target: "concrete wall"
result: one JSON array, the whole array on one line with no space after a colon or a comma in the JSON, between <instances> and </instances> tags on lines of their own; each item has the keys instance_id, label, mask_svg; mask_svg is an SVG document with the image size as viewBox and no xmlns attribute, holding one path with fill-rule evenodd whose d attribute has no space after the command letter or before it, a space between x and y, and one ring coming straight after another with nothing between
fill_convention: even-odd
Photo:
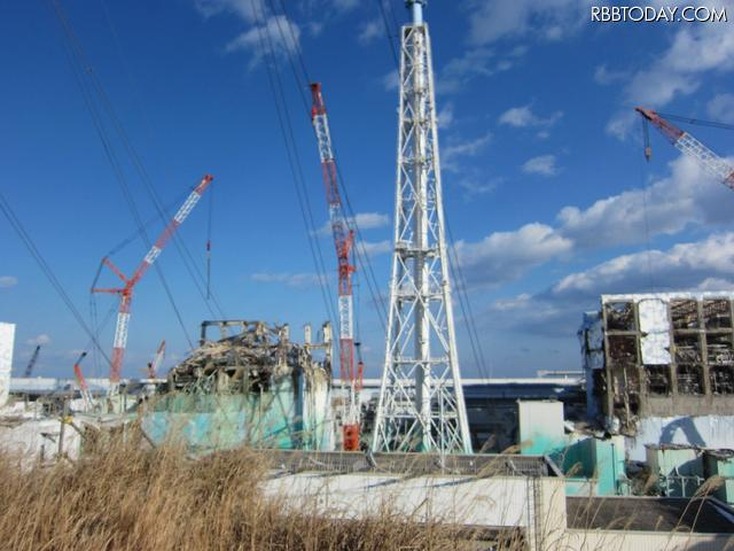
<instances>
[{"instance_id":1,"label":"concrete wall","mask_svg":"<svg viewBox=\"0 0 734 551\"><path fill-rule=\"evenodd\" d=\"M545 548L549 551L564 550L640 551L718 551L734 548L734 538L726 535L702 534L692 534L669 532L642 532L595 530L574 530L568 529L558 541L553 541Z\"/></svg>"},{"instance_id":2,"label":"concrete wall","mask_svg":"<svg viewBox=\"0 0 734 551\"><path fill-rule=\"evenodd\" d=\"M301 473L280 475L265 482L265 492L269 497L283 500L284 507L297 511L327 514L332 518L351 519L367 518L389 513L398 514L416 522L439 521L453 524L499 528L522 528L532 549L542 549L541 542L561 538L565 527L566 512L563 480L558 478L500 477L482 478L446 475L408 477L396 474L362 473L335 475L320 473Z\"/></svg>"},{"instance_id":3,"label":"concrete wall","mask_svg":"<svg viewBox=\"0 0 734 551\"><path fill-rule=\"evenodd\" d=\"M646 445L682 444L704 448L731 448L734 441L734 415L699 416L653 417L639 419L637 436L627 439L627 446L628 460L646 461Z\"/></svg>"},{"instance_id":4,"label":"concrete wall","mask_svg":"<svg viewBox=\"0 0 734 551\"><path fill-rule=\"evenodd\" d=\"M0 408L5 406L7 402L9 393L11 373L13 357L13 352L15 332L15 324L0 322Z\"/></svg>"},{"instance_id":5,"label":"concrete wall","mask_svg":"<svg viewBox=\"0 0 734 551\"><path fill-rule=\"evenodd\" d=\"M65 426L57 419L41 419L37 420L24 420L12 425L8 424L0 425L0 450L14 457L23 468L29 468L35 464L51 464L58 460L60 454L73 460L79 457L81 438L79 433L69 426Z\"/></svg>"},{"instance_id":6,"label":"concrete wall","mask_svg":"<svg viewBox=\"0 0 734 551\"><path fill-rule=\"evenodd\" d=\"M707 551L726 549L728 544L734 547L734 536L718 534L690 534L673 532L631 531L584 529L568 529L564 482L558 478L504 477L480 478L452 475L406 477L396 474L365 473L331 474L320 472L291 474L273 472L273 477L265 481L264 489L268 498L280 500L285 510L322 514L339 519L360 519L389 514L397 514L416 522L441 522L478 527L521 529L529 551L601 550L606 551L669 551L684 550Z\"/></svg>"},{"instance_id":7,"label":"concrete wall","mask_svg":"<svg viewBox=\"0 0 734 551\"><path fill-rule=\"evenodd\" d=\"M550 453L566 446L563 421L563 402L544 400L542 401L518 401L519 421L519 442L522 454L529 455L541 455Z\"/></svg>"}]
</instances>

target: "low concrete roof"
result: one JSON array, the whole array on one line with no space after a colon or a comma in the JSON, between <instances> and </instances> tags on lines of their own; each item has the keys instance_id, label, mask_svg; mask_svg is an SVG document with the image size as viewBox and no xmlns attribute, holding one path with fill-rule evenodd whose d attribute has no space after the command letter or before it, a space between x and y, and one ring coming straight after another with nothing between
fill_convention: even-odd
<instances>
[{"instance_id":1,"label":"low concrete roof","mask_svg":"<svg viewBox=\"0 0 734 551\"><path fill-rule=\"evenodd\" d=\"M568 527L574 529L628 530L635 531L719 533L734 533L734 510L715 498L629 497L567 497L567 508Z\"/></svg>"}]
</instances>

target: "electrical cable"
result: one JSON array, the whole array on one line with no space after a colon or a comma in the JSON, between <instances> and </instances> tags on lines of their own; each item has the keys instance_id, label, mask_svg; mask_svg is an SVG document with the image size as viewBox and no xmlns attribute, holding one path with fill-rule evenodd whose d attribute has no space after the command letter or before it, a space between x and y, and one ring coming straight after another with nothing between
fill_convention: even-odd
<instances>
[{"instance_id":1,"label":"electrical cable","mask_svg":"<svg viewBox=\"0 0 734 551\"><path fill-rule=\"evenodd\" d=\"M397 38L397 33L394 31L397 27L393 11L393 26L391 30L383 0L377 0L380 10L385 31L385 36L388 41L395 65L399 68L399 59L394 39ZM388 6L392 6L389 2Z\"/></svg>"},{"instance_id":2,"label":"electrical cable","mask_svg":"<svg viewBox=\"0 0 734 551\"><path fill-rule=\"evenodd\" d=\"M356 215L352 207L350 198L343 174L338 163L336 163L339 191L344 200L342 208L346 205L345 212L339 213L342 217L350 222L350 229L354 230L356 237L354 251L360 271L366 274L365 279L374 304L378 307L378 318L384 331L386 327L387 309L383 295L379 292L379 288L372 264L364 246L365 241L356 220ZM294 34L292 26L288 25L289 34L287 36L281 25L281 18L277 18L277 24L282 40L289 45L286 49L290 54L288 58L304 107L304 111L310 115L310 107L305 91L311 82L302 51ZM290 20L283 0L279 4L286 20ZM268 0L271 10L275 12L274 0ZM299 77L297 67L300 67L303 75L303 80ZM336 147L332 144L334 157L338 158ZM298 59L298 64L293 60L295 55Z\"/></svg>"},{"instance_id":3,"label":"electrical cable","mask_svg":"<svg viewBox=\"0 0 734 551\"><path fill-rule=\"evenodd\" d=\"M95 334L90 328L70 298L64 287L61 283L44 257L33 241L2 192L0 190L0 209L12 227L43 272L45 276L51 284L79 325L90 338L90 340L103 356L108 363L111 361L102 349L97 340Z\"/></svg>"},{"instance_id":4,"label":"electrical cable","mask_svg":"<svg viewBox=\"0 0 734 551\"><path fill-rule=\"evenodd\" d=\"M88 75L91 85L118 135L148 193L149 197L156 208L159 218L166 223L170 219L159 198L145 167L130 140L114 110L103 87L87 62L85 53L58 1L52 0L56 14L62 24L67 40L67 46L76 77L82 91L107 155L123 191L123 195L137 224L139 234L149 248L151 243L141 219L123 172L105 129L103 122L90 91L85 85L85 79L79 75ZM179 236L174 234L172 239L188 273L212 316L215 316L211 303L215 306L222 318L227 318L220 304L212 292L208 277L203 276L189 249ZM160 265L156 263L155 268L166 295L189 346L193 349L194 345L172 292ZM102 2L112 33L122 57L119 41L108 11L106 5ZM207 268L210 269L210 252L207 250Z\"/></svg>"},{"instance_id":5,"label":"electrical cable","mask_svg":"<svg viewBox=\"0 0 734 551\"><path fill-rule=\"evenodd\" d=\"M331 319L337 319L335 306L333 300L326 290L326 270L320 245L316 239L317 231L304 181L303 172L297 150L295 146L295 139L289 113L283 91L283 86L277 66L275 48L264 21L264 14L256 7L257 2L252 0L252 6L256 21L260 45L265 57L268 79L276 108L276 112L283 139L285 143L286 151L301 214L308 236L308 243L317 273L317 277L325 308Z\"/></svg>"}]
</instances>

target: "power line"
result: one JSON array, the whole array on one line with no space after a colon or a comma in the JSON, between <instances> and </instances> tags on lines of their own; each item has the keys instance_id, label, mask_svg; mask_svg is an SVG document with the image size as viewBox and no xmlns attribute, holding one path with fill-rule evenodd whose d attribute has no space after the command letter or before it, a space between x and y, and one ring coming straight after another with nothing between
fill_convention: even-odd
<instances>
[{"instance_id":1,"label":"power line","mask_svg":"<svg viewBox=\"0 0 734 551\"><path fill-rule=\"evenodd\" d=\"M344 200L346 218L351 220L351 225L355 232L356 240L354 251L358 265L364 274L371 297L378 310L378 318L384 330L386 329L387 308L383 296L379 291L379 287L372 264L366 251L362 234L360 230L341 168L337 165L339 191ZM289 52L288 58L304 105L304 111L310 115L310 106L305 91L311 83L303 54L298 41L293 32L293 28L290 24L286 25L288 32L284 30L279 17L277 24L281 39L287 44L286 51ZM281 9L286 21L290 21L290 19L283 0L280 1ZM335 157L339 158L336 146L332 145ZM275 12L273 0L268 0L271 9ZM304 80L299 77L299 67Z\"/></svg>"},{"instance_id":2,"label":"power line","mask_svg":"<svg viewBox=\"0 0 734 551\"><path fill-rule=\"evenodd\" d=\"M73 71L79 85L103 146L106 156L112 167L130 211L136 223L138 233L149 248L151 242L129 187L125 178L123 169L110 139L98 107L97 101L108 118L130 159L133 167L138 174L158 215L159 219L166 223L169 218L168 209L164 208L150 177L140 157L135 149L115 111L104 89L88 62L83 48L58 0L51 0L56 15L61 23L66 40L67 51ZM213 316L212 304L216 307L221 318L225 318L222 308L211 290L208 279L203 276L188 247L177 235L172 238L185 268L208 309ZM167 280L160 265L155 265L156 272L182 331L190 347L194 347L192 340ZM102 2L111 31L122 57L119 40L106 5Z\"/></svg>"},{"instance_id":3,"label":"power line","mask_svg":"<svg viewBox=\"0 0 734 551\"><path fill-rule=\"evenodd\" d=\"M35 244L2 192L0 190L0 209L16 233L41 269L43 273L75 319L79 325L89 337L94 346L103 356L108 363L110 363L110 359L101 348L95 334L90 328L70 298L63 286L42 254Z\"/></svg>"},{"instance_id":4,"label":"power line","mask_svg":"<svg viewBox=\"0 0 734 551\"><path fill-rule=\"evenodd\" d=\"M334 304L326 290L326 270L320 245L316 239L317 231L304 181L303 171L295 144L295 139L277 63L275 48L270 35L264 22L264 15L253 0L252 5L258 29L258 36L261 48L264 54L269 83L275 104L281 134L285 143L286 151L301 214L308 236L308 243L316 270L323 301L329 317L336 319Z\"/></svg>"}]
</instances>

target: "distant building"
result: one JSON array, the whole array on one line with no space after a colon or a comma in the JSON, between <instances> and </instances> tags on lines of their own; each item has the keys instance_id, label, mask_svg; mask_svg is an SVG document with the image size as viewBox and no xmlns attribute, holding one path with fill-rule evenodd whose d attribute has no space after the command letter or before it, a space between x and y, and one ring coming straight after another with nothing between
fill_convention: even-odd
<instances>
[{"instance_id":1,"label":"distant building","mask_svg":"<svg viewBox=\"0 0 734 551\"><path fill-rule=\"evenodd\" d=\"M588 417L601 421L608 432L628 435L628 449L633 459L645 459L644 445L684 444L705 448L728 447L734 442L734 335L733 292L663 293L620 295L601 295L601 311L586 313L579 333L586 381Z\"/></svg>"}]
</instances>

